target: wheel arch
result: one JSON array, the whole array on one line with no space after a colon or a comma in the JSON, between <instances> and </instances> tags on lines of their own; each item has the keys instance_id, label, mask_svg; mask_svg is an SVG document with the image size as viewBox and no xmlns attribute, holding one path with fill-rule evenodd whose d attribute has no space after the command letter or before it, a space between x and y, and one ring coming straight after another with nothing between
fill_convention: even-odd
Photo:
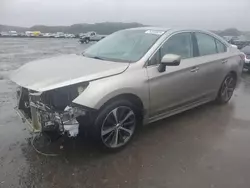
<instances>
[{"instance_id":1,"label":"wheel arch","mask_svg":"<svg viewBox=\"0 0 250 188\"><path fill-rule=\"evenodd\" d=\"M231 74L236 78L236 82L238 79L238 77L236 71L233 71L233 70L228 73Z\"/></svg>"},{"instance_id":2,"label":"wheel arch","mask_svg":"<svg viewBox=\"0 0 250 188\"><path fill-rule=\"evenodd\" d=\"M232 70L228 73L231 74L235 77L236 81L236 88L239 84L239 78L238 80L239 76L236 71Z\"/></svg>"},{"instance_id":3,"label":"wheel arch","mask_svg":"<svg viewBox=\"0 0 250 188\"><path fill-rule=\"evenodd\" d=\"M127 100L131 102L137 107L138 107L139 110L143 111L144 107L142 100L136 95L131 93L123 93L125 94L120 94L115 96L108 100L102 105L100 109L101 109L107 105L108 104L112 102L117 100L121 100L123 99Z\"/></svg>"}]
</instances>

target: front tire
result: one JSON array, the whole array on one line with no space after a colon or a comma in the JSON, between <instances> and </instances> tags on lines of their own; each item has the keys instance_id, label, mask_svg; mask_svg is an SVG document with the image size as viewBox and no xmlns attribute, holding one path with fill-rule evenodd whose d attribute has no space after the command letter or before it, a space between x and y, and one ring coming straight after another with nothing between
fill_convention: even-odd
<instances>
[{"instance_id":1,"label":"front tire","mask_svg":"<svg viewBox=\"0 0 250 188\"><path fill-rule=\"evenodd\" d=\"M109 151L116 151L126 146L131 140L135 134L138 127L139 121L139 115L138 111L134 105L130 101L121 99L121 100L114 101L107 105L101 110L96 119L94 125L93 133L95 139L102 148Z\"/></svg>"},{"instance_id":2,"label":"front tire","mask_svg":"<svg viewBox=\"0 0 250 188\"><path fill-rule=\"evenodd\" d=\"M225 79L224 79L217 96L216 101L219 104L224 104L228 103L231 98L236 87L237 79L235 75L231 73L227 75Z\"/></svg>"}]
</instances>

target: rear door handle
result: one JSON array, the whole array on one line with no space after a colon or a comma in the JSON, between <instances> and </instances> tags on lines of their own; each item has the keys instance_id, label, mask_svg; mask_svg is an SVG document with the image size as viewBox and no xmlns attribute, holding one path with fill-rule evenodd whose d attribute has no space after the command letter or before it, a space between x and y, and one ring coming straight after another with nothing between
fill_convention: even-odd
<instances>
[{"instance_id":1,"label":"rear door handle","mask_svg":"<svg viewBox=\"0 0 250 188\"><path fill-rule=\"evenodd\" d=\"M226 62L229 60L225 59L223 61L222 59L222 64L228 63Z\"/></svg>"},{"instance_id":2,"label":"rear door handle","mask_svg":"<svg viewBox=\"0 0 250 188\"><path fill-rule=\"evenodd\" d=\"M194 67L189 71L192 72L198 72L199 68L200 67Z\"/></svg>"}]
</instances>

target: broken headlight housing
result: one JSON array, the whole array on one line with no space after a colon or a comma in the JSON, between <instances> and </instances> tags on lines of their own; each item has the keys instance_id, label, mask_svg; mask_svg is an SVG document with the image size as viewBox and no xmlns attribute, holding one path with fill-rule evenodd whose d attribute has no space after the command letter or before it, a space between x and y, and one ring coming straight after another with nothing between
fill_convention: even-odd
<instances>
[{"instance_id":1,"label":"broken headlight housing","mask_svg":"<svg viewBox=\"0 0 250 188\"><path fill-rule=\"evenodd\" d=\"M79 96L86 88L88 85L88 83L80 83L82 84L78 84L67 86L44 92L41 97L43 102L52 108L57 111L64 111L65 108L71 104L73 100Z\"/></svg>"},{"instance_id":2,"label":"broken headlight housing","mask_svg":"<svg viewBox=\"0 0 250 188\"><path fill-rule=\"evenodd\" d=\"M80 95L86 88L88 84L84 83L81 83L52 90L41 93L29 90L27 90L27 98L26 102L29 102L30 106L26 109L31 112L30 119L32 120L32 124L37 130L44 131L49 131L58 130L62 133L66 132L70 136L76 136L78 133L79 124L77 120L79 116L84 116L86 112L82 110L81 107L72 107L72 101Z\"/></svg>"}]
</instances>

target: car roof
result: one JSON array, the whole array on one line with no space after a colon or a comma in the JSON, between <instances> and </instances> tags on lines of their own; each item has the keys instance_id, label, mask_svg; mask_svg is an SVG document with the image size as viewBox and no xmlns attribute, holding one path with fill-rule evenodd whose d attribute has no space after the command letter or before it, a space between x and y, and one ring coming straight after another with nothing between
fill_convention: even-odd
<instances>
[{"instance_id":1,"label":"car roof","mask_svg":"<svg viewBox=\"0 0 250 188\"><path fill-rule=\"evenodd\" d=\"M151 30L162 31L166 32L166 31L170 30L170 28L158 27L138 27L134 28L130 28L126 30Z\"/></svg>"},{"instance_id":2,"label":"car roof","mask_svg":"<svg viewBox=\"0 0 250 188\"><path fill-rule=\"evenodd\" d=\"M172 32L185 31L195 32L196 31L200 31L212 34L214 34L214 33L207 30L194 28L183 28L179 27L175 28L159 27L138 27L134 28L126 29L127 30L149 30L162 31L166 32L168 31Z\"/></svg>"},{"instance_id":3,"label":"car roof","mask_svg":"<svg viewBox=\"0 0 250 188\"><path fill-rule=\"evenodd\" d=\"M163 33L169 32L169 34L177 32L183 32L181 31L186 32L184 31L191 32L199 32L206 33L216 38L217 39L218 39L226 45L229 46L228 42L226 40L215 33L208 30L193 28L194 29L187 28L183 28L179 27L175 28L157 27L136 27L138 28L134 28L126 29L127 30L145 30L145 31L149 30L156 31L160 31L165 32Z\"/></svg>"}]
</instances>

